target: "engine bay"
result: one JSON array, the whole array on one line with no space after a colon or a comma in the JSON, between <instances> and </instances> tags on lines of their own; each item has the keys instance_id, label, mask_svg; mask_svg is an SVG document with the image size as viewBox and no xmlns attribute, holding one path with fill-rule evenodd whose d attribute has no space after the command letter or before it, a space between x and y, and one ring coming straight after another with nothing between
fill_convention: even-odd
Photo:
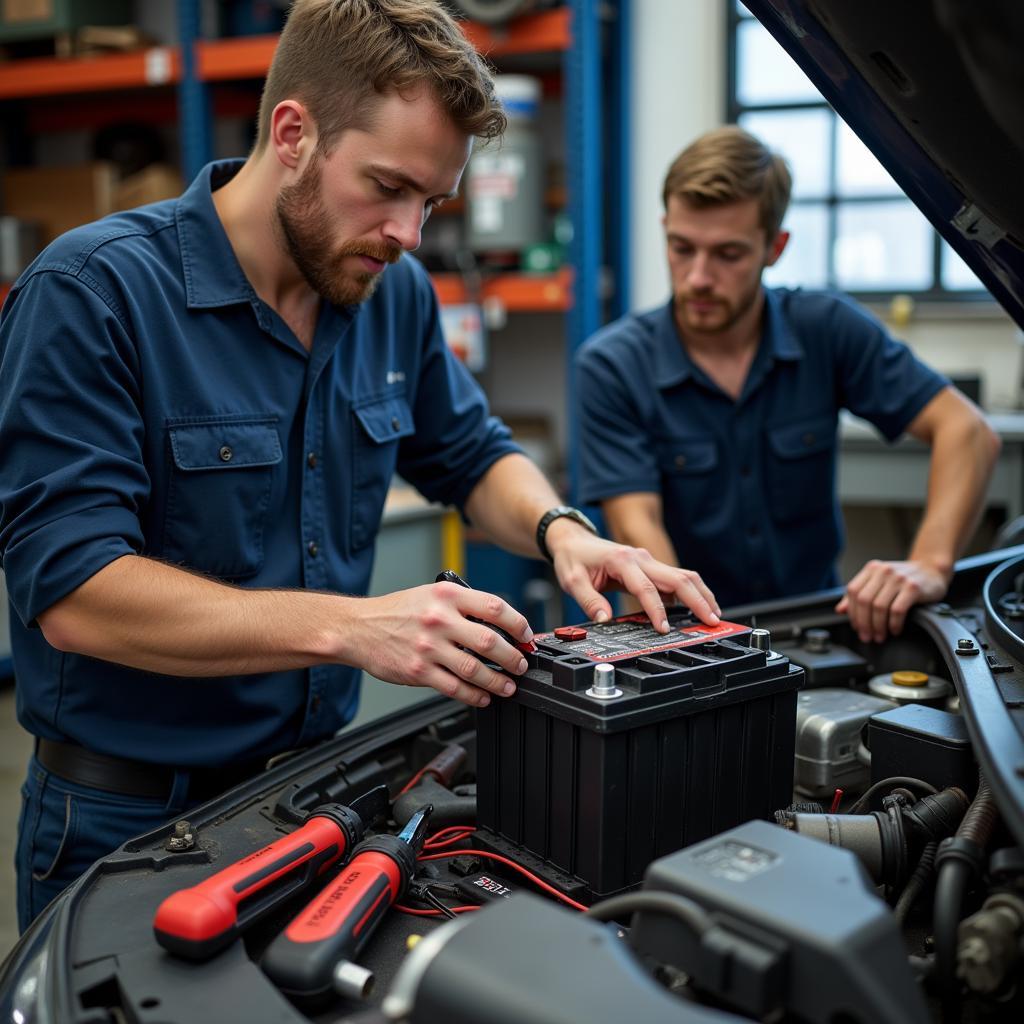
<instances>
[{"instance_id":1,"label":"engine bay","mask_svg":"<svg viewBox=\"0 0 1024 1024\"><path fill-rule=\"evenodd\" d=\"M513 1021L529 1024L575 1020L893 1022L1021 1020L1024 971L1024 640L1024 549L1008 549L961 562L946 602L915 610L903 635L880 645L861 645L827 594L733 610L716 630L674 610L668 638L654 634L641 616L573 625L538 637L517 696L478 713L436 698L291 757L162 830L141 837L98 863L30 928L4 966L0 1015L16 1021Z\"/></svg>"}]
</instances>

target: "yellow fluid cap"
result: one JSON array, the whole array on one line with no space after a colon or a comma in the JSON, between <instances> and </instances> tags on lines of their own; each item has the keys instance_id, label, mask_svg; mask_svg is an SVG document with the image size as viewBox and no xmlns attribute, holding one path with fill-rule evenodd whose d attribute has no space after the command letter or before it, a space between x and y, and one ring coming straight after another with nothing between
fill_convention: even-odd
<instances>
[{"instance_id":1,"label":"yellow fluid cap","mask_svg":"<svg viewBox=\"0 0 1024 1024\"><path fill-rule=\"evenodd\" d=\"M406 945L407 951L411 951L418 943L423 936L419 934L410 934L406 940Z\"/></svg>"},{"instance_id":2,"label":"yellow fluid cap","mask_svg":"<svg viewBox=\"0 0 1024 1024\"><path fill-rule=\"evenodd\" d=\"M894 685L909 687L919 687L928 685L929 678L927 674L918 671L906 670L901 671L896 671L892 673L892 681Z\"/></svg>"}]
</instances>

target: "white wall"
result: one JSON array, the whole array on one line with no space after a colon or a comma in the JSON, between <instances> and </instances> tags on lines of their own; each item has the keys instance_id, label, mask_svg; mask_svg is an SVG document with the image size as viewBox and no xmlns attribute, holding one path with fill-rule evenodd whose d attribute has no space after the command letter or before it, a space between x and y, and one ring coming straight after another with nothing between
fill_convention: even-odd
<instances>
[{"instance_id":1,"label":"white wall","mask_svg":"<svg viewBox=\"0 0 1024 1024\"><path fill-rule=\"evenodd\" d=\"M629 217L632 254L632 308L641 310L667 301L669 293L660 220L662 213L660 194L664 178L672 159L694 138L724 121L726 61L726 0L632 0L632 80L632 199Z\"/></svg>"}]
</instances>

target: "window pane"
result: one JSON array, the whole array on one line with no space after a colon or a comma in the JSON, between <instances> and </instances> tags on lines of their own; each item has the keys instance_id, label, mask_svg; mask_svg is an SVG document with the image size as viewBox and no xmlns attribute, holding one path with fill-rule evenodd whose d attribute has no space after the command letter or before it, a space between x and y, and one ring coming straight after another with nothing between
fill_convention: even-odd
<instances>
[{"instance_id":1,"label":"window pane","mask_svg":"<svg viewBox=\"0 0 1024 1024\"><path fill-rule=\"evenodd\" d=\"M933 229L924 216L908 201L848 203L839 206L834 253L838 287L845 290L866 291L923 290L932 287L932 251Z\"/></svg>"},{"instance_id":2,"label":"window pane","mask_svg":"<svg viewBox=\"0 0 1024 1024\"><path fill-rule=\"evenodd\" d=\"M958 291L981 290L985 289L984 285L967 264L949 244L944 239L941 243L941 283L943 288Z\"/></svg>"},{"instance_id":3,"label":"window pane","mask_svg":"<svg viewBox=\"0 0 1024 1024\"><path fill-rule=\"evenodd\" d=\"M756 20L740 22L737 27L737 99L741 105L815 101L821 99L821 95L788 54Z\"/></svg>"},{"instance_id":4,"label":"window pane","mask_svg":"<svg viewBox=\"0 0 1024 1024\"><path fill-rule=\"evenodd\" d=\"M780 153L787 161L793 176L793 198L809 197L823 198L830 192L830 176L831 126L836 116L827 107L822 109L743 113L738 119L740 126L759 138L770 148Z\"/></svg>"},{"instance_id":5,"label":"window pane","mask_svg":"<svg viewBox=\"0 0 1024 1024\"><path fill-rule=\"evenodd\" d=\"M786 249L775 266L767 269L763 277L764 282L771 286L822 288L827 286L828 220L828 210L825 204L793 204L785 217L784 228L790 231L791 236Z\"/></svg>"},{"instance_id":6,"label":"window pane","mask_svg":"<svg viewBox=\"0 0 1024 1024\"><path fill-rule=\"evenodd\" d=\"M839 196L902 195L902 191L882 165L844 121L840 120L838 125L837 146L837 187Z\"/></svg>"}]
</instances>

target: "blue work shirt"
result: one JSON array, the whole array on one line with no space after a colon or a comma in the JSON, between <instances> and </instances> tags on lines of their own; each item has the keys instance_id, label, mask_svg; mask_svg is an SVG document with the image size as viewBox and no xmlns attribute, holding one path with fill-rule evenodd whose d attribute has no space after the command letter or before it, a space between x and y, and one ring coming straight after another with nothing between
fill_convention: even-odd
<instances>
[{"instance_id":1,"label":"blue work shirt","mask_svg":"<svg viewBox=\"0 0 1024 1024\"><path fill-rule=\"evenodd\" d=\"M355 714L359 671L340 665L234 677L186 678L151 674L51 648L35 624L37 616L120 555L140 554L187 567L244 587L321 589L348 594L366 593L386 493L395 469L431 500L461 505L493 461L517 449L504 425L490 416L481 390L445 346L430 278L410 256L387 268L374 296L357 307L322 306L310 352L246 279L214 208L211 192L237 172L240 160L207 166L182 197L106 218L61 236L18 278L4 307L0 327L0 547L12 609L12 641L20 722L36 736L72 740L101 753L184 767L247 761L329 736Z\"/></svg>"},{"instance_id":2,"label":"blue work shirt","mask_svg":"<svg viewBox=\"0 0 1024 1024\"><path fill-rule=\"evenodd\" d=\"M665 525L681 565L699 572L723 606L815 591L839 583L835 565L843 543L842 521L835 490L838 414L843 407L873 423L889 441L895 440L948 381L918 361L906 346L892 339L879 323L842 295L766 288L762 337L738 401L725 393L689 358L676 329L672 304L641 315L630 315L606 327L581 347L576 359L581 499L589 504L636 491L661 494Z\"/></svg>"}]
</instances>

